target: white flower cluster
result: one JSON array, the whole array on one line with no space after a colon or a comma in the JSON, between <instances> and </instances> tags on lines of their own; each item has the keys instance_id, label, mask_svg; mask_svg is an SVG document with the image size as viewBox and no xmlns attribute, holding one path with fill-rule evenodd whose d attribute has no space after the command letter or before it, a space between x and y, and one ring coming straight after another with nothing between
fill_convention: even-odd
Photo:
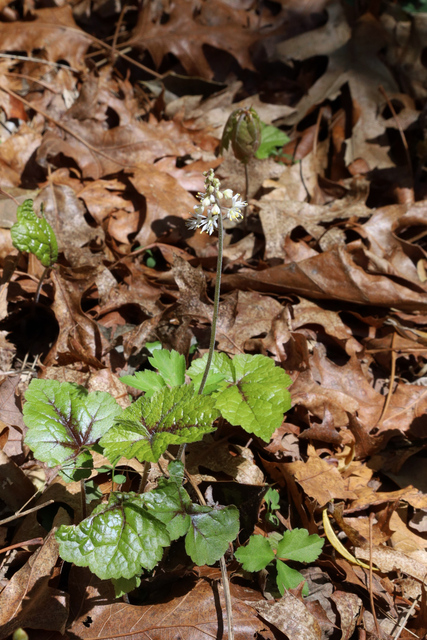
<instances>
[{"instance_id":1,"label":"white flower cluster","mask_svg":"<svg viewBox=\"0 0 427 640\"><path fill-rule=\"evenodd\" d=\"M204 173L205 177L205 193L199 192L197 196L201 202L193 208L195 211L190 218L186 221L186 225L191 229L195 229L200 228L202 232L206 232L211 235L218 226L218 216L222 215L233 221L238 220L243 218L242 210L247 206L247 203L240 199L240 194L233 195L233 191L230 188L220 192L220 183L219 179L215 178L213 168ZM223 199L231 200L231 207L227 207L220 205Z\"/></svg>"}]
</instances>

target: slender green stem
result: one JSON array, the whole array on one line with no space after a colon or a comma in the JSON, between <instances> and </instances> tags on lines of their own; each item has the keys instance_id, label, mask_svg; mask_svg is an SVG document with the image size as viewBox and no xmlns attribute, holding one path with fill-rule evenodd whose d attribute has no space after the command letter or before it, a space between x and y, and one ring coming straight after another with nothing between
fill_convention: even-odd
<instances>
[{"instance_id":1,"label":"slender green stem","mask_svg":"<svg viewBox=\"0 0 427 640\"><path fill-rule=\"evenodd\" d=\"M214 299L214 303L211 333L208 357L205 369L198 393L202 394L209 372L212 361L215 348L216 328L219 311L220 289L222 269L223 249L223 226L222 215L218 215L218 251L216 277ZM221 204L217 201L218 207Z\"/></svg>"}]
</instances>

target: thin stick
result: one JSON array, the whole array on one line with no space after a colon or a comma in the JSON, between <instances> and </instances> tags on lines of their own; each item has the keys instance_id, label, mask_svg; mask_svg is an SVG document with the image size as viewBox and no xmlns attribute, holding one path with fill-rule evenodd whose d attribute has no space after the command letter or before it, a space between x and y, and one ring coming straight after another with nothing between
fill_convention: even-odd
<instances>
[{"instance_id":1,"label":"thin stick","mask_svg":"<svg viewBox=\"0 0 427 640\"><path fill-rule=\"evenodd\" d=\"M385 416L387 411L390 404L393 393L393 386L395 377L397 354L394 348L395 341L397 333L394 331L392 339L391 348L391 368L390 377L389 388L386 400L383 406L381 414L376 424L380 424Z\"/></svg>"},{"instance_id":2,"label":"thin stick","mask_svg":"<svg viewBox=\"0 0 427 640\"><path fill-rule=\"evenodd\" d=\"M0 553L5 553L16 548L33 545L41 545L44 543L44 539L40 537L32 539L26 541L14 544L4 548L0 549Z\"/></svg>"},{"instance_id":3,"label":"thin stick","mask_svg":"<svg viewBox=\"0 0 427 640\"><path fill-rule=\"evenodd\" d=\"M402 632L406 625L409 618L413 613L415 609L417 603L420 598L420 596L419 596L413 601L412 605L403 619L398 628L396 634L392 639L393 640L398 640ZM411 635L413 635L417 638L419 637L414 634Z\"/></svg>"},{"instance_id":4,"label":"thin stick","mask_svg":"<svg viewBox=\"0 0 427 640\"><path fill-rule=\"evenodd\" d=\"M220 559L220 564L224 593L224 597L226 605L227 616L228 636L229 640L234 640L234 634L232 614L231 596L230 587L228 576L227 569L224 555Z\"/></svg>"},{"instance_id":5,"label":"thin stick","mask_svg":"<svg viewBox=\"0 0 427 640\"><path fill-rule=\"evenodd\" d=\"M374 513L371 513L369 517L369 594L372 614L374 619L376 631L378 638L381 639L382 635L377 618L375 608L373 594L373 580L372 557L372 521L374 517Z\"/></svg>"},{"instance_id":6,"label":"thin stick","mask_svg":"<svg viewBox=\"0 0 427 640\"><path fill-rule=\"evenodd\" d=\"M39 510L53 503L55 501L52 499L44 503L24 511L15 513L14 515L4 519L0 521L0 526L13 521L16 519L20 518L34 512Z\"/></svg>"},{"instance_id":7,"label":"thin stick","mask_svg":"<svg viewBox=\"0 0 427 640\"><path fill-rule=\"evenodd\" d=\"M392 114L397 127L399 131L403 146L404 146L407 162L409 168L412 176L412 180L414 180L413 168L409 149L405 135L393 105L384 88L380 84L379 90L386 100Z\"/></svg>"},{"instance_id":8,"label":"thin stick","mask_svg":"<svg viewBox=\"0 0 427 640\"><path fill-rule=\"evenodd\" d=\"M11 54L4 53L0 53L0 58L6 58L14 60L18 60L34 62L46 65L51 66L62 68L75 73L79 73L79 71L68 65L39 58L26 56Z\"/></svg>"}]
</instances>

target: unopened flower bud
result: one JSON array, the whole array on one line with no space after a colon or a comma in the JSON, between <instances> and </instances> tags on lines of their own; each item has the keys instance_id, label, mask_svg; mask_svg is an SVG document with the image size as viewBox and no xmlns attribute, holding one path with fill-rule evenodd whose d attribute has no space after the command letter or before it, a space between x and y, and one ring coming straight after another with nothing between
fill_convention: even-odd
<instances>
[{"instance_id":1,"label":"unopened flower bud","mask_svg":"<svg viewBox=\"0 0 427 640\"><path fill-rule=\"evenodd\" d=\"M232 112L228 119L224 129L220 147L220 154L224 149L228 149L230 142L235 156L239 161L245 164L254 156L260 144L261 138L261 123L258 115L253 108L246 109L240 108Z\"/></svg>"}]
</instances>

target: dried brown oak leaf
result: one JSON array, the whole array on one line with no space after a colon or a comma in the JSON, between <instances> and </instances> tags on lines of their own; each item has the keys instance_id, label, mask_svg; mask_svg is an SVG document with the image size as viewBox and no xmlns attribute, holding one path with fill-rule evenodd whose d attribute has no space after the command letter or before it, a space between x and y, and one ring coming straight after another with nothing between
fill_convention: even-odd
<instances>
[{"instance_id":1,"label":"dried brown oak leaf","mask_svg":"<svg viewBox=\"0 0 427 640\"><path fill-rule=\"evenodd\" d=\"M74 69L84 69L84 57L92 41L92 37L79 28L74 20L71 7L67 5L60 7L39 9L34 12L31 20L0 23L0 46L2 51L24 51L31 56L34 50L43 50L43 57L50 61L66 60Z\"/></svg>"},{"instance_id":2,"label":"dried brown oak leaf","mask_svg":"<svg viewBox=\"0 0 427 640\"><path fill-rule=\"evenodd\" d=\"M159 67L165 55L172 53L177 57L189 75L213 78L213 72L205 56L202 46L207 45L224 50L232 54L243 68L253 69L252 63L249 52L250 47L261 38L259 30L246 28L230 20L230 14L227 10L227 5L217 0L215 4L215 21L211 16L204 14L203 9L199 12L200 4L181 0L173 4L166 23L162 24L162 15L152 16L156 9L154 3L145 3L139 14L137 23L130 39L126 44L144 50L148 50L151 55L156 66Z\"/></svg>"}]
</instances>

